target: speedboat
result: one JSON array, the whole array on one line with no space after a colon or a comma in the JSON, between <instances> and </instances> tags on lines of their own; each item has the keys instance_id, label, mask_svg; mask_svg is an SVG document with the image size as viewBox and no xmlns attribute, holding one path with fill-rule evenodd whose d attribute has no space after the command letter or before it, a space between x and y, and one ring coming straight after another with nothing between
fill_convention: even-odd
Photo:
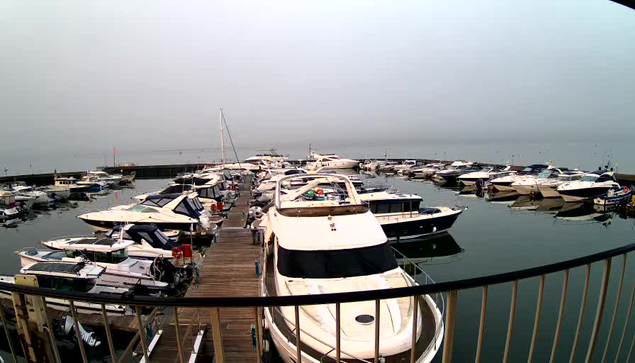
<instances>
[{"instance_id":1,"label":"speedboat","mask_svg":"<svg viewBox=\"0 0 635 363\"><path fill-rule=\"evenodd\" d=\"M237 199L234 192L223 190L223 183L219 181L211 181L203 185L191 184L182 184L172 183L163 190L146 193L133 197L133 199L141 202L145 200L150 196L175 194L177 193L188 194L195 193L203 207L207 210L212 210L228 211L233 205Z\"/></svg>"},{"instance_id":2,"label":"speedboat","mask_svg":"<svg viewBox=\"0 0 635 363\"><path fill-rule=\"evenodd\" d=\"M127 248L136 242L129 240L114 240L107 238L100 238L96 239L85 239L75 240L65 244L56 244L61 251L40 250L32 248L25 248L17 252L23 266L38 262L80 263L78 262L93 263L106 269L99 277L96 282L100 285L119 287L131 287L139 284L150 292L168 292L182 281L182 277L180 271L172 271L161 259L149 260L143 260L129 257Z\"/></svg>"},{"instance_id":3,"label":"speedboat","mask_svg":"<svg viewBox=\"0 0 635 363\"><path fill-rule=\"evenodd\" d=\"M39 287L71 292L81 292L93 294L103 294L104 296L121 295L130 291L130 289L96 285L97 280L105 272L105 268L94 264L49 262L40 262L27 265L20 270L20 274L36 277ZM79 313L89 314L102 312L102 304L85 302L78 300L73 302ZM46 298L47 307L58 310L68 311L70 304L68 300L53 298ZM122 315L132 313L125 305L113 304L105 304L104 306L109 315ZM4 283L15 284L15 276L7 275L0 275L0 282ZM0 297L6 299L12 299L10 292L0 290Z\"/></svg>"},{"instance_id":4,"label":"speedboat","mask_svg":"<svg viewBox=\"0 0 635 363\"><path fill-rule=\"evenodd\" d=\"M20 214L14 195L11 191L0 190L0 222L4 223L4 222L18 218Z\"/></svg>"},{"instance_id":5,"label":"speedboat","mask_svg":"<svg viewBox=\"0 0 635 363\"><path fill-rule=\"evenodd\" d=\"M494 189L501 192L510 191L516 192L512 184L529 176L536 175L548 168L548 165L540 164L533 164L526 167L521 171L515 174L506 175L493 178L488 183L493 186Z\"/></svg>"},{"instance_id":6,"label":"speedboat","mask_svg":"<svg viewBox=\"0 0 635 363\"><path fill-rule=\"evenodd\" d=\"M359 166L359 161L357 160L341 158L337 155L333 154L313 154L312 157L315 161L307 163L309 170L313 170L317 169L321 167L326 167L332 169L351 169L355 168Z\"/></svg>"},{"instance_id":7,"label":"speedboat","mask_svg":"<svg viewBox=\"0 0 635 363\"><path fill-rule=\"evenodd\" d=\"M620 205L624 203L631 198L633 194L633 190L631 188L627 187L620 189L615 186L611 189L604 195L596 196L593 201L594 205L604 207L616 206Z\"/></svg>"},{"instance_id":8,"label":"speedboat","mask_svg":"<svg viewBox=\"0 0 635 363\"><path fill-rule=\"evenodd\" d=\"M557 187L565 183L573 181L578 180L585 174L583 171L576 170L568 171L570 170L562 171L561 172L556 179L551 178L545 179L540 180L537 186L538 187L538 191L542 196L544 198L556 198L561 197L557 190Z\"/></svg>"},{"instance_id":9,"label":"speedboat","mask_svg":"<svg viewBox=\"0 0 635 363\"><path fill-rule=\"evenodd\" d=\"M344 175L318 174L309 176L312 180L301 188L282 194L281 189L287 179L279 179L273 205L264 217L266 252L264 272L262 276L263 296L290 296L362 291L413 286L417 284L398 264L380 224L357 194L353 185ZM335 304L300 306L299 313L301 347L296 347L295 330L295 310L293 306L264 308L266 325L283 361L287 363L302 361L316 363L333 360L336 354L336 326L341 330L340 346L342 360L358 362L372 360L374 356L374 335L376 324L380 324L380 355L385 362L409 361L413 348L416 362L431 362L441 345L443 333L442 313L432 298L425 294L419 301L417 319L414 319L414 301L410 297L382 300L378 301L380 314L376 316L376 301L368 301L340 304L341 320L336 322ZM319 198L305 198L309 191L327 183L333 183L332 192L326 192ZM413 347L413 327L416 323L417 333ZM340 182L345 182L345 190L339 187Z\"/></svg>"},{"instance_id":10,"label":"speedboat","mask_svg":"<svg viewBox=\"0 0 635 363\"><path fill-rule=\"evenodd\" d=\"M565 183L557 187L558 192L566 202L577 202L592 199L599 196L604 195L611 189L623 189L617 181L613 172L609 171L599 171L597 172L585 174L580 180Z\"/></svg>"},{"instance_id":11,"label":"speedboat","mask_svg":"<svg viewBox=\"0 0 635 363\"><path fill-rule=\"evenodd\" d=\"M34 207L38 207L47 208L54 204L54 200L48 196L46 192L36 190L34 187L21 183L12 186L12 190L16 196L16 203L18 200L17 196L24 196L28 198L33 200L32 204Z\"/></svg>"},{"instance_id":12,"label":"speedboat","mask_svg":"<svg viewBox=\"0 0 635 363\"><path fill-rule=\"evenodd\" d=\"M429 179L438 172L444 169L445 165L441 164L428 164L423 167L419 168L414 168L409 171L408 176L412 179Z\"/></svg>"},{"instance_id":13,"label":"speedboat","mask_svg":"<svg viewBox=\"0 0 635 363\"><path fill-rule=\"evenodd\" d=\"M440 185L450 186L455 185L457 181L459 176L478 170L472 162L454 161L448 168L438 171L433 177L434 182Z\"/></svg>"},{"instance_id":14,"label":"speedboat","mask_svg":"<svg viewBox=\"0 0 635 363\"><path fill-rule=\"evenodd\" d=\"M375 216L389 240L399 241L434 235L447 232L452 226L463 211L463 208L454 208L441 206L429 208L418 208L423 200L420 196L412 194L390 193L385 191L359 194L360 199L369 205L370 210Z\"/></svg>"},{"instance_id":15,"label":"speedboat","mask_svg":"<svg viewBox=\"0 0 635 363\"><path fill-rule=\"evenodd\" d=\"M133 244L127 245L127 254L131 257L138 259L153 259L160 257L168 259L173 259L172 250L181 246L168 237L160 230L156 226L148 225L139 225L129 224L122 227L117 226L107 233L105 237L95 236L60 237L40 242L43 245L54 250L63 250L73 245L89 245L109 243L121 239L126 242L132 241ZM120 235L123 229L123 236Z\"/></svg>"},{"instance_id":16,"label":"speedboat","mask_svg":"<svg viewBox=\"0 0 635 363\"><path fill-rule=\"evenodd\" d=\"M162 194L149 196L141 203L113 207L107 210L79 215L78 218L90 225L94 231L108 231L117 225L134 224L155 225L162 230L179 230L187 232L195 232L205 234L214 234L217 227L210 222L210 213L203 208L196 195L177 193L173 194Z\"/></svg>"},{"instance_id":17,"label":"speedboat","mask_svg":"<svg viewBox=\"0 0 635 363\"><path fill-rule=\"evenodd\" d=\"M121 184L123 179L122 175L110 174L104 171L88 171L84 179L91 181L98 181L106 183L109 187L116 186Z\"/></svg>"},{"instance_id":18,"label":"speedboat","mask_svg":"<svg viewBox=\"0 0 635 363\"><path fill-rule=\"evenodd\" d=\"M393 170L399 175L408 175L408 172L417 165L417 161L415 160L406 160L401 164L399 164L395 166Z\"/></svg>"},{"instance_id":19,"label":"speedboat","mask_svg":"<svg viewBox=\"0 0 635 363\"><path fill-rule=\"evenodd\" d=\"M37 188L37 190L44 192L49 196L49 198L55 201L61 201L66 200L70 197L71 193L70 189L68 188L59 187L55 186L47 186L43 187Z\"/></svg>"},{"instance_id":20,"label":"speedboat","mask_svg":"<svg viewBox=\"0 0 635 363\"><path fill-rule=\"evenodd\" d=\"M540 192L539 185L544 185L549 188L553 185L558 185L560 180L558 177L566 172L561 169L550 166L550 167L542 171L536 176L533 175L525 176L511 184L512 186L518 194L523 195L537 194Z\"/></svg>"},{"instance_id":21,"label":"speedboat","mask_svg":"<svg viewBox=\"0 0 635 363\"><path fill-rule=\"evenodd\" d=\"M478 181L485 182L491 179L494 179L505 176L513 175L517 172L511 170L511 167L507 166L504 170L497 170L494 168L486 168L479 171L464 174L458 177L459 182L465 186L472 186L476 185Z\"/></svg>"},{"instance_id":22,"label":"speedboat","mask_svg":"<svg viewBox=\"0 0 635 363\"><path fill-rule=\"evenodd\" d=\"M76 184L79 182L73 177L61 177L56 174L54 178L54 187L59 188L68 189L71 195L86 194L84 193L98 192L102 190L102 184L98 183L91 183L85 182L82 184Z\"/></svg>"}]
</instances>

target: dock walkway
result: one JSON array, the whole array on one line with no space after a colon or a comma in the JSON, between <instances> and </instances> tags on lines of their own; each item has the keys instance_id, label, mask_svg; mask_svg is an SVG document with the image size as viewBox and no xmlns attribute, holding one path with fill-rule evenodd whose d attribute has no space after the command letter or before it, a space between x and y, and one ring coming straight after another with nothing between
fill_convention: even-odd
<instances>
[{"instance_id":1,"label":"dock walkway","mask_svg":"<svg viewBox=\"0 0 635 363\"><path fill-rule=\"evenodd\" d=\"M200 280L198 285L191 285L185 297L212 297L259 296L259 281L255 271L255 262L261 258L261 247L253 244L250 230L244 228L244 221L248 211L249 191L244 191L221 228L217 244L212 247L204 258L200 272ZM256 348L252 345L251 326L255 319L254 308L221 308L220 313L225 362L247 362L252 363L256 361ZM211 362L214 352L211 324L211 309L179 308L179 330L182 342L184 361L189 361L199 329L204 331L202 342L197 353L197 362ZM175 321L173 317L171 324L163 328L164 332L150 356L151 362L178 362L178 348L176 342Z\"/></svg>"}]
</instances>

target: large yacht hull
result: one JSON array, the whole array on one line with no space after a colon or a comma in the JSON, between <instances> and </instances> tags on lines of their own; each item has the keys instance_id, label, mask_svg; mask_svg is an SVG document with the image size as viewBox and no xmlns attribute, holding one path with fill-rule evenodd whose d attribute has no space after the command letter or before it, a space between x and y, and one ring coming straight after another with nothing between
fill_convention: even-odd
<instances>
[{"instance_id":1,"label":"large yacht hull","mask_svg":"<svg viewBox=\"0 0 635 363\"><path fill-rule=\"evenodd\" d=\"M81 219L90 226L91 229L97 232L106 232L112 229L116 226L126 224L126 221L107 221L90 219L86 219L80 218ZM153 223L136 223L134 224L145 225L154 224L162 230L171 230L190 231L191 223L158 222ZM196 230L197 225L194 223L194 230Z\"/></svg>"}]
</instances>

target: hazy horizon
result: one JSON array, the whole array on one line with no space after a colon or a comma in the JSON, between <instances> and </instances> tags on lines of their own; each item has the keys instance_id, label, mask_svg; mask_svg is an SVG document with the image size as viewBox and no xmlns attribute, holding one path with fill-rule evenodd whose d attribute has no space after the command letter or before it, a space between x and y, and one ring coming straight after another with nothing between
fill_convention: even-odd
<instances>
[{"instance_id":1,"label":"hazy horizon","mask_svg":"<svg viewBox=\"0 0 635 363\"><path fill-rule=\"evenodd\" d=\"M51 170L59 164L69 164L68 155L92 155L90 160L110 159L115 146L123 156L155 151L219 147L218 110L223 107L236 146L243 151L272 148L306 150L310 142L320 150L381 156L386 148L404 152L453 152L455 158L501 158L500 154L522 154L539 159L550 145L586 145L567 148L553 158L590 163L588 156L615 149L625 160L635 125L631 120L635 111L635 11L606 0L509 2L504 0L401 2L245 2L169 4L150 1L93 3L61 0L45 3L0 1L0 115L3 137L0 146L0 168ZM533 152L526 144L538 145Z\"/></svg>"}]
</instances>

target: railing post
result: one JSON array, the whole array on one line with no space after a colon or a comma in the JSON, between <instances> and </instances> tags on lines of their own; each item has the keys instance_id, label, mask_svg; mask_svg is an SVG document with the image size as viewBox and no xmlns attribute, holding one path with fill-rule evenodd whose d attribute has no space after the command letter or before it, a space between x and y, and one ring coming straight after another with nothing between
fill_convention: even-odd
<instances>
[{"instance_id":1,"label":"railing post","mask_svg":"<svg viewBox=\"0 0 635 363\"><path fill-rule=\"evenodd\" d=\"M416 352L417 334L418 312L419 309L418 304L418 297L416 294L413 298L413 322L412 337L411 346L410 363L416 363Z\"/></svg>"},{"instance_id":2,"label":"railing post","mask_svg":"<svg viewBox=\"0 0 635 363\"><path fill-rule=\"evenodd\" d=\"M535 316L534 325L528 358L528 362L533 362L533 355L535 348L535 346L539 329L541 312L542 308L544 290L545 278L544 274L540 276L539 289L536 308L536 312Z\"/></svg>"},{"instance_id":3,"label":"railing post","mask_svg":"<svg viewBox=\"0 0 635 363\"><path fill-rule=\"evenodd\" d=\"M481 360L482 345L484 338L484 333L486 313L487 306L488 292L488 285L483 285L482 300L480 316L479 331L477 343L477 347L475 359L475 363L479 363Z\"/></svg>"},{"instance_id":4,"label":"railing post","mask_svg":"<svg viewBox=\"0 0 635 363\"><path fill-rule=\"evenodd\" d=\"M635 286L634 284L633 289L630 298L629 306L626 318L625 319L625 323L620 341L616 355L616 361L620 360L619 359L620 354L622 350L627 330L629 325L630 319L632 313L633 307L635 300ZM633 341L635 344L635 335L634 337L634 341ZM632 349L632 344L631 346L631 351ZM629 352L629 357L630 355L630 350Z\"/></svg>"},{"instance_id":5,"label":"railing post","mask_svg":"<svg viewBox=\"0 0 635 363\"><path fill-rule=\"evenodd\" d=\"M114 344L107 315L107 312L104 304L101 304L101 309L104 322L104 328L106 332L107 339L112 362L115 363L117 362L117 356L114 348Z\"/></svg>"},{"instance_id":6,"label":"railing post","mask_svg":"<svg viewBox=\"0 0 635 363\"><path fill-rule=\"evenodd\" d=\"M374 363L378 363L379 362L380 340L380 318L381 302L379 299L375 300L375 327L374 346L375 350L374 355Z\"/></svg>"},{"instance_id":7,"label":"railing post","mask_svg":"<svg viewBox=\"0 0 635 363\"><path fill-rule=\"evenodd\" d=\"M336 316L336 363L340 363L341 357L341 306L339 302L335 304Z\"/></svg>"},{"instance_id":8,"label":"railing post","mask_svg":"<svg viewBox=\"0 0 635 363\"><path fill-rule=\"evenodd\" d=\"M178 309L177 307L173 307L173 311L175 327L175 333L177 346L178 358L179 363L183 363L183 355L181 338L180 333L180 325Z\"/></svg>"},{"instance_id":9,"label":"railing post","mask_svg":"<svg viewBox=\"0 0 635 363\"><path fill-rule=\"evenodd\" d=\"M594 321L593 328L585 361L590 362L592 358L597 340L602 319L604 307L606 299L606 294L608 287L611 268L611 258L606 258L605 263L601 288L596 312L596 316Z\"/></svg>"},{"instance_id":10,"label":"railing post","mask_svg":"<svg viewBox=\"0 0 635 363\"><path fill-rule=\"evenodd\" d=\"M254 316L255 320L254 325L255 329L256 349L256 363L260 363L262 359L262 339L261 330L262 326L261 325L262 323L259 312L260 308L258 307L254 307Z\"/></svg>"},{"instance_id":11,"label":"railing post","mask_svg":"<svg viewBox=\"0 0 635 363\"><path fill-rule=\"evenodd\" d=\"M503 362L506 363L509 361L509 354L514 324L515 312L516 308L516 304L518 285L518 280L514 280L512 287L512 293L510 311L507 334L506 338L506 342L504 351Z\"/></svg>"},{"instance_id":12,"label":"railing post","mask_svg":"<svg viewBox=\"0 0 635 363\"><path fill-rule=\"evenodd\" d=\"M13 344L13 340L10 334L10 332L7 323L4 311L4 307L0 306L0 318L2 322L5 334L6 334L8 345L9 343L10 350L13 360L14 363L17 363L17 357Z\"/></svg>"},{"instance_id":13,"label":"railing post","mask_svg":"<svg viewBox=\"0 0 635 363\"><path fill-rule=\"evenodd\" d=\"M626 270L627 255L625 253L623 256L623 261L620 280L614 310L611 321L609 332L607 338L604 352L602 358L601 362L605 362L607 355L610 345L610 343L614 330L615 323L619 308L623 288L624 278Z\"/></svg>"},{"instance_id":14,"label":"railing post","mask_svg":"<svg viewBox=\"0 0 635 363\"><path fill-rule=\"evenodd\" d=\"M569 269L565 270L565 271L562 289L561 299L555 332L552 349L549 362L552 363L554 362L556 352L562 325L562 320L563 318L566 301L568 285L569 277Z\"/></svg>"},{"instance_id":15,"label":"railing post","mask_svg":"<svg viewBox=\"0 0 635 363\"><path fill-rule=\"evenodd\" d=\"M301 363L302 359L301 342L300 318L299 311L299 307L297 304L294 308L296 337L296 345L297 363Z\"/></svg>"},{"instance_id":16,"label":"railing post","mask_svg":"<svg viewBox=\"0 0 635 363\"><path fill-rule=\"evenodd\" d=\"M212 331L213 335L214 353L215 361L218 363L224 363L224 355L222 335L221 328L220 313L219 308L212 308L211 311Z\"/></svg>"},{"instance_id":17,"label":"railing post","mask_svg":"<svg viewBox=\"0 0 635 363\"><path fill-rule=\"evenodd\" d=\"M138 328L138 332L142 349L143 356L145 360L145 362L149 362L149 360L146 342L145 337L144 329L141 318L141 311L140 306L136 305L135 308L136 319Z\"/></svg>"},{"instance_id":18,"label":"railing post","mask_svg":"<svg viewBox=\"0 0 635 363\"><path fill-rule=\"evenodd\" d=\"M456 320L456 311L458 299L458 290L453 290L448 293L448 301L446 313L445 330L444 345L443 350L442 363L450 363L452 360L453 343L455 326Z\"/></svg>"},{"instance_id":19,"label":"railing post","mask_svg":"<svg viewBox=\"0 0 635 363\"><path fill-rule=\"evenodd\" d=\"M581 304L580 312L575 335L574 341L572 347L569 363L573 363L575 358L576 350L579 339L579 335L583 321L588 294L588 290L590 279L591 265L587 263L586 268L586 277Z\"/></svg>"},{"instance_id":20,"label":"railing post","mask_svg":"<svg viewBox=\"0 0 635 363\"><path fill-rule=\"evenodd\" d=\"M69 299L70 308L73 320L75 320L73 322L75 333L78 343L82 360L84 363L88 363L88 361L80 331L79 331L77 314L75 306L73 301Z\"/></svg>"}]
</instances>

